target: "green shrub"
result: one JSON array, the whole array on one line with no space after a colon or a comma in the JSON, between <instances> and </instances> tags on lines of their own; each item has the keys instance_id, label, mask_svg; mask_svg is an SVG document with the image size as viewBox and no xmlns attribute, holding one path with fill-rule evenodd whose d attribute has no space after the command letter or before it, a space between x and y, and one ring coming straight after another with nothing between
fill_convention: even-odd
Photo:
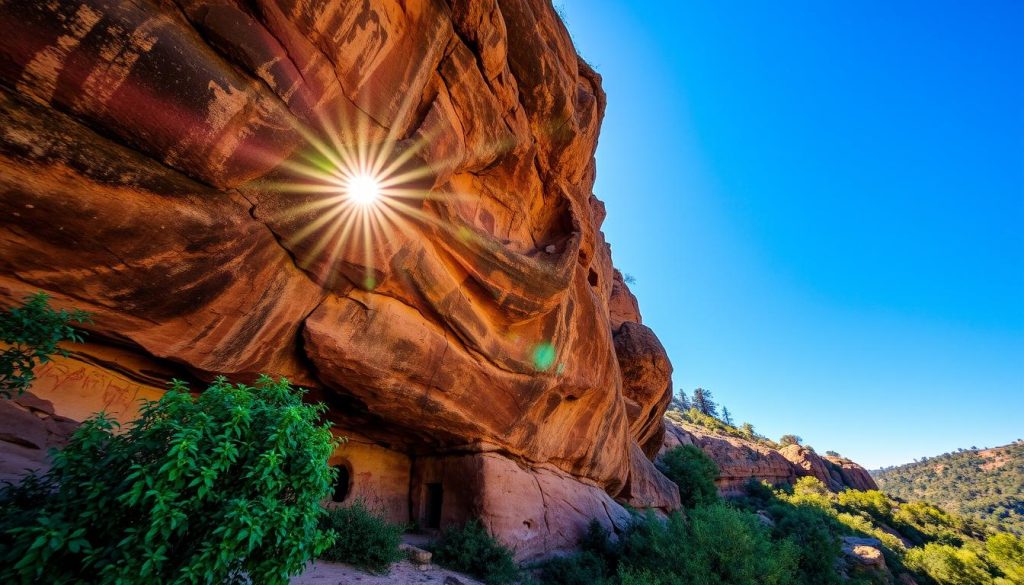
<instances>
[{"instance_id":1,"label":"green shrub","mask_svg":"<svg viewBox=\"0 0 1024 585\"><path fill-rule=\"evenodd\" d=\"M721 504L696 508L689 515L685 553L685 570L681 583L705 583L717 585L779 585L791 583L798 561L797 548L788 539L776 542L771 542L767 530L754 515Z\"/></svg>"},{"instance_id":2,"label":"green shrub","mask_svg":"<svg viewBox=\"0 0 1024 585\"><path fill-rule=\"evenodd\" d=\"M827 512L815 506L792 504L779 500L768 508L774 523L772 530L773 536L778 540L786 539L794 544L797 555L797 566L794 576L794 582L805 585L829 585L841 582L836 567L836 561L842 551L838 537L839 527L834 518Z\"/></svg>"},{"instance_id":3,"label":"green shrub","mask_svg":"<svg viewBox=\"0 0 1024 585\"><path fill-rule=\"evenodd\" d=\"M1024 540L1009 533L999 533L989 537L986 542L987 557L990 563L1008 578L1017 583L1024 583Z\"/></svg>"},{"instance_id":4,"label":"green shrub","mask_svg":"<svg viewBox=\"0 0 1024 585\"><path fill-rule=\"evenodd\" d=\"M349 506L331 509L320 521L321 528L326 531L332 531L335 535L334 543L321 554L320 558L331 561L348 563L375 573L383 573L403 556L399 548L404 526L390 523L379 514L369 509L362 500L357 500Z\"/></svg>"},{"instance_id":5,"label":"green shrub","mask_svg":"<svg viewBox=\"0 0 1024 585\"><path fill-rule=\"evenodd\" d=\"M143 403L140 418L123 434L113 434L114 423L101 414L83 423L62 451L55 453L51 472L0 491L0 583L62 583L242 583L286 584L290 575L300 572L309 558L327 548L332 538L317 527L323 512L320 502L330 494L334 471L326 463L336 443L327 426L317 423L324 407L306 405L285 379L276 381L264 376L252 387L230 384L221 377L195 399L178 380L159 401Z\"/></svg>"},{"instance_id":6,"label":"green shrub","mask_svg":"<svg viewBox=\"0 0 1024 585\"><path fill-rule=\"evenodd\" d=\"M927 576L939 585L984 585L992 582L986 565L978 555L969 550L936 543L930 543L921 548L911 548L906 555L906 564L909 568Z\"/></svg>"},{"instance_id":7,"label":"green shrub","mask_svg":"<svg viewBox=\"0 0 1024 585\"><path fill-rule=\"evenodd\" d=\"M41 292L26 298L22 306L0 312L0 341L9 346L0 356L0 398L10 398L26 391L34 380L34 369L36 365L47 362L54 355L68 355L58 345L65 341L82 342L82 333L71 326L70 322L85 323L90 321L89 314L83 311L54 310L48 305L49 296Z\"/></svg>"},{"instance_id":8,"label":"green shrub","mask_svg":"<svg viewBox=\"0 0 1024 585\"><path fill-rule=\"evenodd\" d=\"M433 546L433 560L442 566L455 571L466 573L491 585L502 585L511 583L520 575L511 552L490 535L479 520L473 520L463 525L445 529Z\"/></svg>"},{"instance_id":9,"label":"green shrub","mask_svg":"<svg viewBox=\"0 0 1024 585\"><path fill-rule=\"evenodd\" d=\"M679 486L682 505L686 508L692 508L701 505L714 503L720 499L714 482L719 472L718 467L712 459L700 449L691 445L681 445L668 450L660 457L658 465L663 474Z\"/></svg>"},{"instance_id":10,"label":"green shrub","mask_svg":"<svg viewBox=\"0 0 1024 585\"><path fill-rule=\"evenodd\" d=\"M619 583L654 585L684 583L696 583L708 585L780 585L793 583L791 576L796 570L798 558L794 545L788 539L773 543L767 530L754 515L731 507L723 503L691 509L686 520L678 512L663 520L651 513L636 517L620 534L617 542L613 543L597 534L589 535L581 553L575 557L555 562L541 574L544 582L558 585Z\"/></svg>"},{"instance_id":11,"label":"green shrub","mask_svg":"<svg viewBox=\"0 0 1024 585\"><path fill-rule=\"evenodd\" d=\"M593 552L585 550L575 555L552 559L543 566L541 572L541 580L545 583L550 583L562 585L610 585L612 581L607 578L607 570L604 559Z\"/></svg>"}]
</instances>

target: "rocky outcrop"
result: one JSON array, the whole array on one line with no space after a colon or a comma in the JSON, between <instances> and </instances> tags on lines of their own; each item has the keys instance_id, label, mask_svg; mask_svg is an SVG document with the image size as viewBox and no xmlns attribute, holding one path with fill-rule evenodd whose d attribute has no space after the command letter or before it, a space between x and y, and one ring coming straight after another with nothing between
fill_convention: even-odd
<instances>
[{"instance_id":1,"label":"rocky outcrop","mask_svg":"<svg viewBox=\"0 0 1024 585\"><path fill-rule=\"evenodd\" d=\"M882 582L892 582L892 576L887 567L882 550L882 544L878 539L847 536L842 539L842 551L848 575L855 576L875 577Z\"/></svg>"},{"instance_id":2,"label":"rocky outcrop","mask_svg":"<svg viewBox=\"0 0 1024 585\"><path fill-rule=\"evenodd\" d=\"M547 0L333 2L325 0L179 0L175 2L58 1L0 3L0 302L8 306L36 289L49 292L57 306L89 310L92 345L77 349L74 360L129 382L118 399L49 375L39 378L59 415L65 393L75 395L74 412L159 389L171 375L199 381L222 375L245 381L262 372L289 377L329 404L337 427L366 439L350 450L388 449L398 470L360 469L356 453L338 463L393 502L416 501L424 483L398 490L396 477L417 477L418 462L481 457L472 498L455 500L456 486L439 479L452 519L472 509L526 558L570 544L580 514L620 515L614 501L668 509L679 497L649 461L661 443L672 366L653 332L642 324L635 299L615 268L601 230L605 208L593 195L594 151L606 101L599 76L578 56L562 23ZM345 194L348 176L367 172L381 181L382 197L375 205L360 208ZM513 507L501 508L488 475L524 478L515 485L565 485L523 491ZM393 511L416 521L430 507Z\"/></svg>"},{"instance_id":3,"label":"rocky outcrop","mask_svg":"<svg viewBox=\"0 0 1024 585\"><path fill-rule=\"evenodd\" d=\"M747 485L751 480L764 481L777 486L794 483L796 476L793 467L780 453L770 447L739 438L716 434L694 425L677 423L666 418L667 428L663 449L668 449L680 445L693 445L701 449L715 461L719 468L719 475L716 479L716 484L722 496L734 496L744 494Z\"/></svg>"},{"instance_id":4,"label":"rocky outcrop","mask_svg":"<svg viewBox=\"0 0 1024 585\"><path fill-rule=\"evenodd\" d=\"M798 477L809 476L817 478L831 490L837 492L847 489L867 490L878 489L868 472L861 466L847 459L830 457L822 458L811 449L798 445L791 445L777 450L765 443L738 437L719 434L702 427L678 421L665 417L666 431L661 451L680 445L693 445L701 449L715 461L720 471L716 483L722 496L742 495L749 480L764 481L777 486L793 483Z\"/></svg>"},{"instance_id":5,"label":"rocky outcrop","mask_svg":"<svg viewBox=\"0 0 1024 585\"><path fill-rule=\"evenodd\" d=\"M70 434L78 427L78 422L56 414L52 403L41 399L30 393L26 393L9 400L0 400L0 482L14 481L31 471L45 471L49 466L47 455L49 449L64 446Z\"/></svg>"},{"instance_id":6,"label":"rocky outcrop","mask_svg":"<svg viewBox=\"0 0 1024 585\"><path fill-rule=\"evenodd\" d=\"M817 478L832 491L840 491L843 486L842 478L816 452L802 445L791 444L781 448L779 452L793 465L798 476L809 476Z\"/></svg>"},{"instance_id":7,"label":"rocky outcrop","mask_svg":"<svg viewBox=\"0 0 1024 585\"><path fill-rule=\"evenodd\" d=\"M866 470L858 464L848 459L830 456L822 457L812 450L802 445L789 445L780 449L780 453L795 466L797 475L815 477L821 481L833 491L841 491L848 488L860 490L878 490L877 484Z\"/></svg>"},{"instance_id":8,"label":"rocky outcrop","mask_svg":"<svg viewBox=\"0 0 1024 585\"><path fill-rule=\"evenodd\" d=\"M843 485L850 488L863 491L874 490L878 490L879 487L869 472L860 465L846 458L830 456L825 456L824 460L829 467L833 474L838 474Z\"/></svg>"}]
</instances>

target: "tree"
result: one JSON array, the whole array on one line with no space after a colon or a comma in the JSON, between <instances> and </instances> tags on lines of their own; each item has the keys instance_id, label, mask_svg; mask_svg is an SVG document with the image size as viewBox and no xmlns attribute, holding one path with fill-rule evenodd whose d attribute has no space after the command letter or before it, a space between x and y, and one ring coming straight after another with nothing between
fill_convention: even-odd
<instances>
[{"instance_id":1,"label":"tree","mask_svg":"<svg viewBox=\"0 0 1024 585\"><path fill-rule=\"evenodd\" d=\"M779 444L784 447L790 445L800 445L802 442L802 438L796 435L791 434L787 434L780 437Z\"/></svg>"},{"instance_id":2,"label":"tree","mask_svg":"<svg viewBox=\"0 0 1024 585\"><path fill-rule=\"evenodd\" d=\"M698 387L693 392L692 402L692 407L696 409L703 414L717 418L718 417L717 406L713 400L711 391Z\"/></svg>"},{"instance_id":3,"label":"tree","mask_svg":"<svg viewBox=\"0 0 1024 585\"><path fill-rule=\"evenodd\" d=\"M733 422L729 409L723 406L722 411L722 421L728 425L732 426Z\"/></svg>"},{"instance_id":4,"label":"tree","mask_svg":"<svg viewBox=\"0 0 1024 585\"><path fill-rule=\"evenodd\" d=\"M741 432L748 437L755 437L755 430L752 424L748 422L744 422L741 427Z\"/></svg>"},{"instance_id":5,"label":"tree","mask_svg":"<svg viewBox=\"0 0 1024 585\"><path fill-rule=\"evenodd\" d=\"M86 323L90 321L89 314L79 310L54 310L48 305L49 295L40 292L26 297L22 306L9 309L0 313L0 340L9 347L0 354L0 398L7 398L24 393L35 379L34 368L39 364L47 362L54 355L67 356L67 351L57 346L63 341L81 342L84 334L70 325L71 322Z\"/></svg>"},{"instance_id":6,"label":"tree","mask_svg":"<svg viewBox=\"0 0 1024 585\"><path fill-rule=\"evenodd\" d=\"M318 421L327 407L302 404L301 391L293 390L287 380L262 376L253 387L233 385L221 377L195 398L184 383L176 380L160 400L142 404L140 418L124 433L114 433L115 424L102 413L82 424L62 451L55 453L52 470L41 476L31 476L19 486L0 487L0 583L48 583L260 583L282 585L329 545L333 536L317 528L335 476L327 461L337 443L326 424Z\"/></svg>"},{"instance_id":7,"label":"tree","mask_svg":"<svg viewBox=\"0 0 1024 585\"><path fill-rule=\"evenodd\" d=\"M826 455L832 457L837 457L835 458L841 457L839 453L833 450L828 450L827 452L826 450Z\"/></svg>"},{"instance_id":8,"label":"tree","mask_svg":"<svg viewBox=\"0 0 1024 585\"><path fill-rule=\"evenodd\" d=\"M718 491L714 482L719 473L719 467L704 451L692 445L681 445L667 450L659 459L658 466L664 475L679 486L682 505L687 508L711 504L719 500Z\"/></svg>"},{"instance_id":9,"label":"tree","mask_svg":"<svg viewBox=\"0 0 1024 585\"><path fill-rule=\"evenodd\" d=\"M689 410L691 406L691 403L684 389L678 389L676 393L670 401L670 408L681 412L685 412Z\"/></svg>"}]
</instances>

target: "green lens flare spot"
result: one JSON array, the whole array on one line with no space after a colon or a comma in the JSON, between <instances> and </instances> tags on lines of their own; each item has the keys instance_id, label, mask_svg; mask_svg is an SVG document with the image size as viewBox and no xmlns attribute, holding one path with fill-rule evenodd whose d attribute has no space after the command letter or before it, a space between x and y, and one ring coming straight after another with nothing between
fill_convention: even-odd
<instances>
[{"instance_id":1,"label":"green lens flare spot","mask_svg":"<svg viewBox=\"0 0 1024 585\"><path fill-rule=\"evenodd\" d=\"M550 343L545 342L536 346L533 351L533 360L535 368L540 371L547 371L554 363L556 356L556 352L554 346Z\"/></svg>"},{"instance_id":2,"label":"green lens flare spot","mask_svg":"<svg viewBox=\"0 0 1024 585\"><path fill-rule=\"evenodd\" d=\"M373 276L367 276L364 282L364 288L369 291L371 291L375 289L377 282Z\"/></svg>"}]
</instances>

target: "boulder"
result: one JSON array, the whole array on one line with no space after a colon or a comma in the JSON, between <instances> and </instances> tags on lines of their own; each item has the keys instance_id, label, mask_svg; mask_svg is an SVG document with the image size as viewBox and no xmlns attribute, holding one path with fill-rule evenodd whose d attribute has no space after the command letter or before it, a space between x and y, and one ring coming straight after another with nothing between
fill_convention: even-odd
<instances>
[{"instance_id":1,"label":"boulder","mask_svg":"<svg viewBox=\"0 0 1024 585\"><path fill-rule=\"evenodd\" d=\"M887 569L884 557L881 551L881 542L873 538L845 537L842 540L842 551L848 563L851 567L851 573L856 573L860 571L886 571Z\"/></svg>"}]
</instances>

